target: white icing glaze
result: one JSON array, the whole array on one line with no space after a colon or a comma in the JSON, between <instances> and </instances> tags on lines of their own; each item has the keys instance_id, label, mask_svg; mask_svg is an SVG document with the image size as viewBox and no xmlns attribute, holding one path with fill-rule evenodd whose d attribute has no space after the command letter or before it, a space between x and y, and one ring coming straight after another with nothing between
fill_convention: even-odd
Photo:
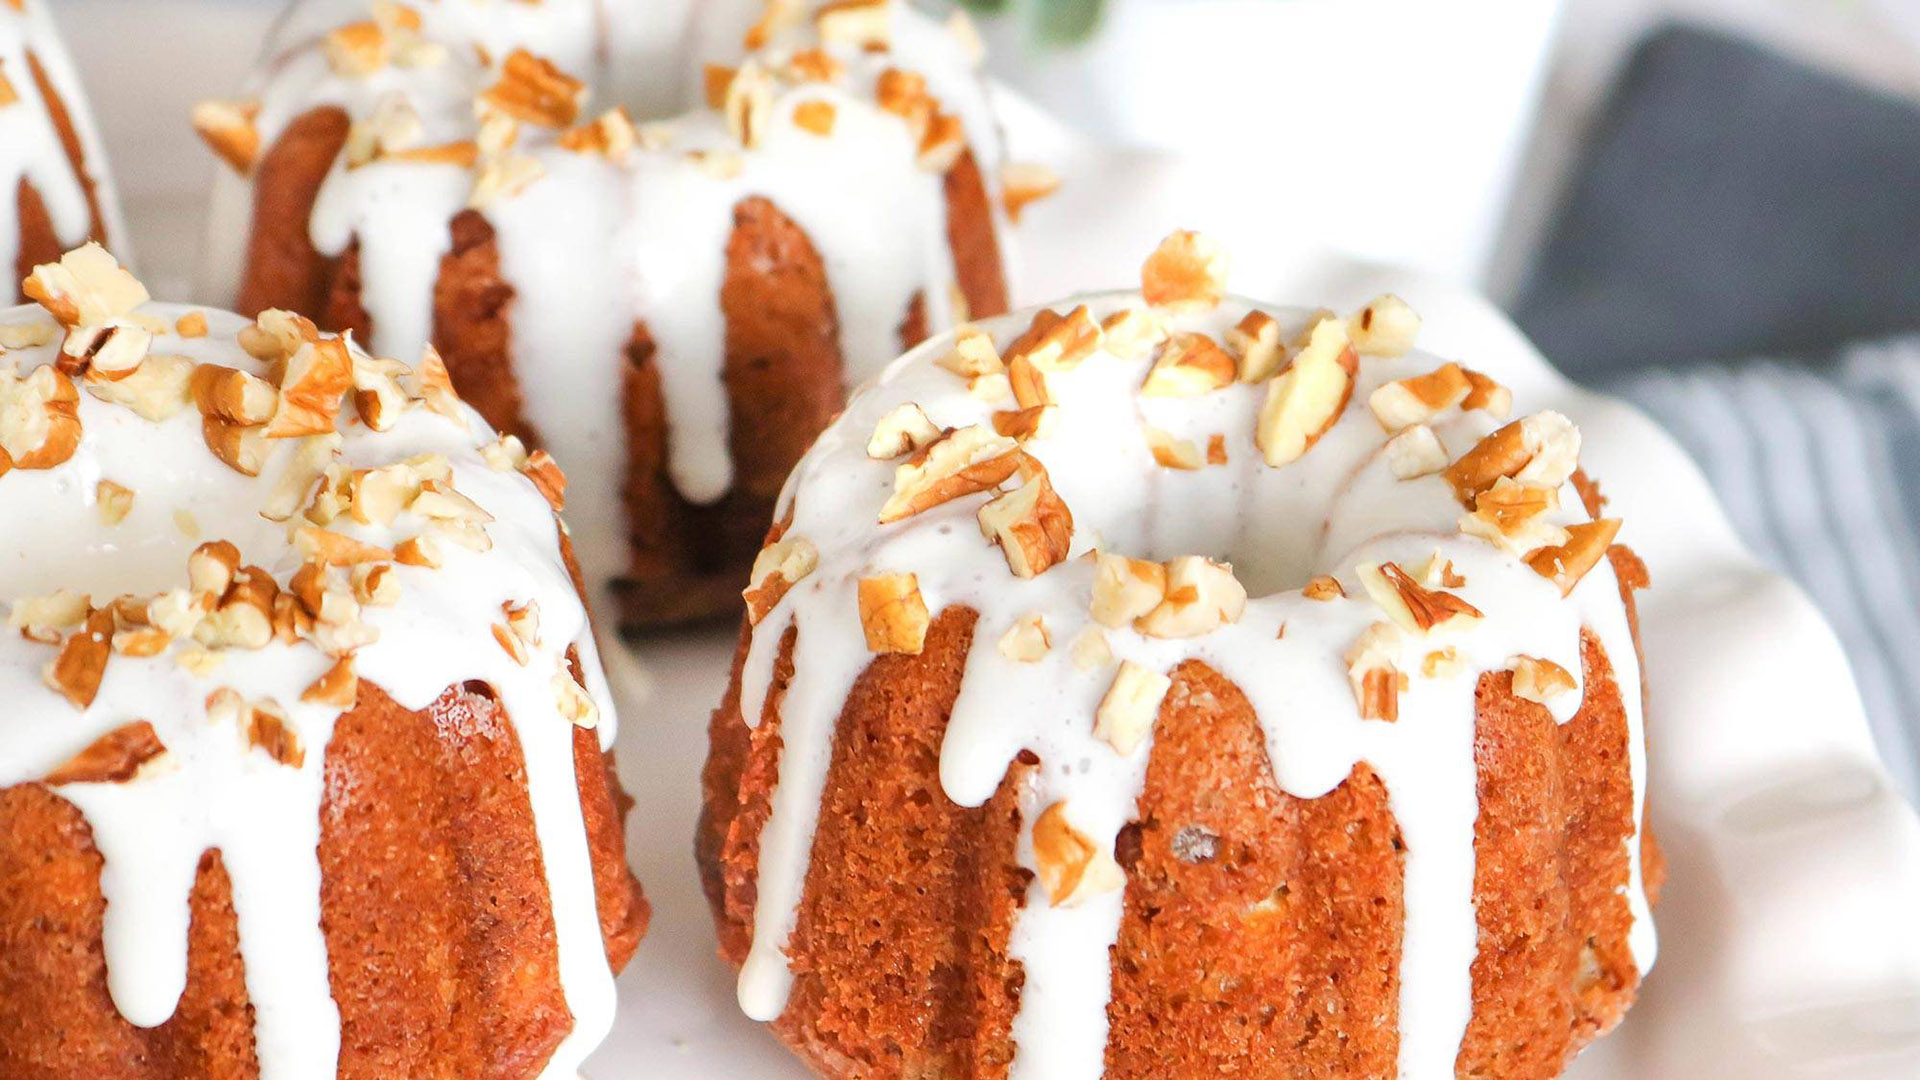
<instances>
[{"instance_id":1,"label":"white icing glaze","mask_svg":"<svg viewBox=\"0 0 1920 1080\"><path fill-rule=\"evenodd\" d=\"M64 106L81 145L107 231L119 245L125 237L101 145L71 60L59 38L51 18L40 0L26 0L23 10L0 2L0 75L19 100L0 107L0 268L6 279L5 300L16 295L13 273L19 252L18 187L24 179L40 194L61 244L77 245L86 239L94 224L82 178L75 172L28 64L29 55L37 59Z\"/></svg>"},{"instance_id":2,"label":"white icing glaze","mask_svg":"<svg viewBox=\"0 0 1920 1080\"><path fill-rule=\"evenodd\" d=\"M627 448L621 411L626 345L638 321L653 337L669 428L668 467L677 491L695 504L720 500L732 486L720 289L736 204L752 196L765 197L804 229L828 270L849 384L869 378L900 351L897 330L915 294L924 295L929 326L948 326L954 276L940 175L915 166L913 136L904 120L875 106L872 88L882 69L896 65L922 74L943 109L959 117L989 188L997 191L1000 138L977 73L946 28L896 0L892 52L873 55L840 45L828 49L849 68L846 81L781 88L763 142L743 152L718 113L705 107L667 122L675 134L668 145L614 162L554 146L553 132L522 125L519 147L545 166L542 179L483 210L498 237L502 277L516 292L512 321L527 420L576 479L569 510L588 580L602 583L624 572L628 562L622 507ZM274 37L278 51L248 93L259 100L262 146L271 146L288 124L317 105L336 103L360 119L391 93L403 94L423 116L425 146L474 137L473 96L496 78L475 59L474 42L498 57L521 45L588 81L593 90L583 119L618 103L644 123L648 101L616 101L606 92L634 83L629 67L657 60L657 46L632 57L603 47L628 40L632 11L575 0L421 3L425 38L449 45L447 63L424 68L389 67L362 79L334 74L313 41L330 27L367 14L361 0L311 0L293 10ZM450 241L447 224L464 207L472 177L460 167L391 162L334 171L323 187L311 223L316 247L335 256L359 240L363 303L372 317L377 352L413 357L430 335L432 288ZM225 275L239 265L250 196L244 184L223 177L212 239ZM827 100L838 110L833 135L821 139L792 124L795 104ZM716 177L688 158L689 151L741 152L739 175ZM816 42L806 20L759 54L766 64ZM683 83L690 98L699 84L696 71Z\"/></svg>"},{"instance_id":3,"label":"white icing glaze","mask_svg":"<svg viewBox=\"0 0 1920 1080\"><path fill-rule=\"evenodd\" d=\"M856 582L879 571L913 571L930 612L960 605L979 613L964 680L942 747L941 784L961 806L989 799L1023 748L1041 759L1021 802L1026 820L1063 801L1076 828L1105 850L1135 814L1151 743L1124 758L1093 734L1092 718L1122 659L1166 673L1188 658L1203 660L1243 689L1260 720L1279 786L1303 799L1327 794L1364 760L1382 777L1404 841L1406 922L1401 963L1400 1076L1449 1079L1469 1017L1477 931L1472 895L1477 807L1473 696L1478 677L1522 654L1552 660L1579 679L1582 627L1602 641L1626 705L1636 804L1627 889L1636 967L1649 970L1655 947L1639 866L1640 793L1645 773L1638 659L1612 569L1604 559L1568 597L1515 556L1457 531L1461 505L1440 475L1396 481L1380 452L1386 436L1364 403L1374 387L1436 368L1434 356L1363 357L1349 408L1300 462L1271 469L1255 447L1253 429L1264 387L1235 386L1195 398L1143 398L1137 394L1150 360L1098 352L1048 383L1061 406L1055 431L1026 443L1075 517L1071 558L1033 579L1017 579L974 521L983 497L960 498L891 526L874 524L893 485L894 462L869 460L866 441L881 417L904 402L918 403L938 428L984 424L1010 401L982 402L935 361L951 344L942 337L907 355L855 400L796 468L781 502L795 535L814 543L820 562L754 628L742 678L742 716L758 724L783 634L796 628L793 678L780 705L782 760L759 856L753 943L738 984L742 1008L760 1020L780 1015L792 981L782 950L795 926L836 724L850 688L872 659L861 632ZM1051 908L1038 882L1031 889L1008 946L1026 974L1014 1034L1014 1080L1083 1080L1103 1072L1110 950L1119 929L1124 894L1107 892L1073 908ZM1239 621L1197 638L1161 641L1128 629L1105 631L1114 660L1084 672L1071 661L1069 645L1088 626L1093 567L1079 556L1095 548L1155 560L1196 553L1230 561L1252 597ZM1408 647L1398 666L1414 675L1395 724L1360 719L1343 657L1381 612L1359 585L1356 565L1379 560L1420 567L1439 550L1469 582L1453 591L1486 614L1470 628ZM1230 463L1187 472L1156 466L1139 428L1141 420L1204 447L1210 434L1223 434ZM1038 663L1012 662L995 645L1011 625L1032 612L1043 616L1054 646ZM1453 410L1432 425L1454 458L1500 424L1485 413ZM1181 317L1174 326L1221 336L1250 306L1232 300L1210 315ZM1467 660L1452 677L1421 678L1419 655L1443 642ZM1298 588L1318 573L1340 578L1348 598L1310 601ZM984 324L1003 347L1028 324L1024 316ZM1113 294L1084 298L1098 318L1139 298ZM1583 695L1574 691L1552 702L1556 721L1571 720ZM1586 520L1570 484L1554 520ZM1306 314L1269 309L1290 337ZM1022 865L1036 868L1030 837L1020 847Z\"/></svg>"},{"instance_id":4,"label":"white icing glaze","mask_svg":"<svg viewBox=\"0 0 1920 1080\"><path fill-rule=\"evenodd\" d=\"M55 648L7 630L0 642L0 788L39 780L97 738L135 719L148 720L178 767L123 783L73 783L55 790L83 810L103 859L104 945L110 992L119 1010L136 1025L156 1026L172 1015L186 981L188 897L202 852L218 848L230 876L263 1079L327 1080L335 1075L340 1023L329 987L317 854L325 750L340 709L300 701L301 692L334 662L310 644L227 651L206 676L192 674L169 654L145 659L114 653L94 704L81 712L41 681ZM402 586L398 603L361 612L379 638L355 654L356 671L409 709L423 709L451 686L478 679L493 688L520 741L540 852L549 882L561 982L575 1025L542 1075L569 1079L611 1026L614 1004L574 766L574 728L559 712L550 682L570 646L577 646L599 714L601 747L611 746L616 723L582 604L560 554L558 525L548 503L525 476L491 467L478 451L495 436L465 407L466 425L416 407L383 434L342 419L345 464L369 468L432 452L452 464L453 486L493 515L491 550L481 553L448 544L442 570L394 565ZM187 555L204 540L226 539L284 586L301 561L284 527L259 515L291 451L282 448L257 480L222 465L203 445L199 412L190 406L158 425L81 390L83 440L71 459L53 469L0 474L1 599L41 596L60 588L91 594L96 603L184 586ZM210 723L204 699L218 686L281 704L307 755L295 770L250 747L232 724ZM153 350L257 372L263 369L236 345L239 317L208 311L212 333L203 339L161 335ZM506 601L538 604L541 637L525 667L513 661L491 635ZM335 530L387 547L420 531L420 519L403 512L390 528L336 521ZM102 478L135 492L131 513L118 526L103 525L94 501ZM27 371L51 361L58 345L9 352L0 362ZM44 320L39 308L0 309L0 325ZM188 308L151 303L139 311L171 322ZM202 535L189 536L175 515L188 512Z\"/></svg>"}]
</instances>

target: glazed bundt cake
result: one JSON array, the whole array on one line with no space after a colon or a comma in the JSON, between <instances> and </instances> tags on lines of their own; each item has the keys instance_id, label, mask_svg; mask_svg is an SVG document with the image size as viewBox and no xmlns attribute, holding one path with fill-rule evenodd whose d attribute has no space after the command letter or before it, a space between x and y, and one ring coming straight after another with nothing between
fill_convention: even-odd
<instances>
[{"instance_id":1,"label":"glazed bundt cake","mask_svg":"<svg viewBox=\"0 0 1920 1080\"><path fill-rule=\"evenodd\" d=\"M0 266L8 276L0 301L7 304L19 297L17 286L36 265L58 259L63 251L86 241L119 242L123 234L101 147L70 61L42 0L0 0Z\"/></svg>"},{"instance_id":2,"label":"glazed bundt cake","mask_svg":"<svg viewBox=\"0 0 1920 1080\"><path fill-rule=\"evenodd\" d=\"M235 170L216 208L216 243L245 273L229 286L244 314L275 307L314 313L325 329L353 329L383 355L411 356L434 342L461 393L495 425L568 461L579 481L571 513L589 581L618 584L629 625L738 613L738 598L783 477L844 401L844 389L935 329L1006 309L997 138L964 30L917 14L902 0L774 1L750 29L744 59L704 69L704 106L657 123L588 90L627 81L611 22L645 16L644 5L601 7L592 0L458 0L362 4L331 0L299 5L244 102L202 105L195 122Z\"/></svg>"},{"instance_id":3,"label":"glazed bundt cake","mask_svg":"<svg viewBox=\"0 0 1920 1080\"><path fill-rule=\"evenodd\" d=\"M472 1077L569 1080L613 1020L613 978L643 933L648 909L623 860L624 801L606 757L614 725L564 532L553 508L565 481L551 460L491 431L451 390L443 367L382 361L284 311L257 319L157 303L101 249L89 246L35 272L25 289L43 305L0 311L0 590L11 603L0 661L0 1075L12 1080Z\"/></svg>"},{"instance_id":4,"label":"glazed bundt cake","mask_svg":"<svg viewBox=\"0 0 1920 1080\"><path fill-rule=\"evenodd\" d=\"M1142 288L967 328L916 349L855 398L794 471L754 572L730 690L713 718L698 850L725 957L740 968L740 1003L826 1078L1556 1077L1577 1049L1618 1022L1655 955L1648 896L1659 878L1658 850L1642 829L1642 697L1632 591L1647 579L1577 465L1578 430L1552 411L1509 420L1511 393L1493 377L1412 349L1418 317L1391 296L1350 317L1266 308L1223 297L1224 256L1202 237L1177 232L1145 264Z\"/></svg>"}]
</instances>

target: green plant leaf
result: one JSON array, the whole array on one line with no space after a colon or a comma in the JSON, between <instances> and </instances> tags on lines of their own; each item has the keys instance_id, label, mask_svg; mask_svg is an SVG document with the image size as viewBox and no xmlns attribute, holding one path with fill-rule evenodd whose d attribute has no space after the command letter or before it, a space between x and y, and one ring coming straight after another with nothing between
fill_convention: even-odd
<instances>
[{"instance_id":1,"label":"green plant leaf","mask_svg":"<svg viewBox=\"0 0 1920 1080\"><path fill-rule=\"evenodd\" d=\"M1104 0L1037 0L1033 13L1035 36L1043 43L1054 46L1069 46L1081 44L1090 39L1098 29L1104 9Z\"/></svg>"}]
</instances>

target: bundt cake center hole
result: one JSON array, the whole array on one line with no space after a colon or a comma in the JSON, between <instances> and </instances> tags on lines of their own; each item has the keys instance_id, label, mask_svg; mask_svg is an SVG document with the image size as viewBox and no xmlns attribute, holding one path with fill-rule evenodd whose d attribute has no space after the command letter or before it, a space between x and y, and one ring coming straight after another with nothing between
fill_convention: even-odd
<instances>
[{"instance_id":1,"label":"bundt cake center hole","mask_svg":"<svg viewBox=\"0 0 1920 1080\"><path fill-rule=\"evenodd\" d=\"M1099 534L1108 541L1109 549L1137 558L1160 562L1197 554L1231 565L1235 575L1251 599L1299 591L1317 576L1330 572L1318 561L1317 536L1236 536L1244 527L1242 522L1230 520L1224 522L1209 514L1190 514L1175 520L1176 515L1157 515L1149 511L1142 519L1156 522L1154 537L1125 538L1126 528L1102 529Z\"/></svg>"}]
</instances>

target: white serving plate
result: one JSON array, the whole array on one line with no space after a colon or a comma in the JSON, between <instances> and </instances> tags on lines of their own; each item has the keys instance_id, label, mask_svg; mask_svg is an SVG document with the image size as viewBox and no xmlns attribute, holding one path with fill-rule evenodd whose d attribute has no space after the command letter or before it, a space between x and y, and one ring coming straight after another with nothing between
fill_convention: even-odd
<instances>
[{"instance_id":1,"label":"white serving plate","mask_svg":"<svg viewBox=\"0 0 1920 1080\"><path fill-rule=\"evenodd\" d=\"M1030 211L1019 294L1024 303L1131 282L1140 259L1170 227L1202 227L1231 240L1237 292L1281 301L1351 306L1387 288L1405 294L1426 317L1425 348L1503 371L1526 408L1557 407L1579 421L1587 440L1586 463L1603 484L1655 579L1641 606L1650 693L1652 819L1668 851L1672 874L1660 912L1661 961L1628 1021L1575 1065L1575 1080L1913 1080L1920 1075L1920 818L1893 793L1877 759L1840 646L1805 597L1740 546L1699 473L1673 441L1632 408L1576 389L1553 371L1497 311L1476 296L1430 280L1367 268L1296 239L1282 214L1249 219L1243 208L1208 200L1205 168L1147 152L1101 153L1011 99L1007 127L1021 155L1052 161L1070 182L1061 196ZM655 907L653 928L621 982L622 1008L613 1036L585 1068L589 1080L803 1080L807 1074L766 1032L737 1013L730 974L718 960L691 853L707 714L724 689L735 633L719 628L610 655L624 694L621 776L639 804L629 824L630 854ZM55 10L75 43L126 193L144 274L162 296L186 298L208 166L185 129L185 106L235 86L274 2L64 0Z\"/></svg>"}]
</instances>

